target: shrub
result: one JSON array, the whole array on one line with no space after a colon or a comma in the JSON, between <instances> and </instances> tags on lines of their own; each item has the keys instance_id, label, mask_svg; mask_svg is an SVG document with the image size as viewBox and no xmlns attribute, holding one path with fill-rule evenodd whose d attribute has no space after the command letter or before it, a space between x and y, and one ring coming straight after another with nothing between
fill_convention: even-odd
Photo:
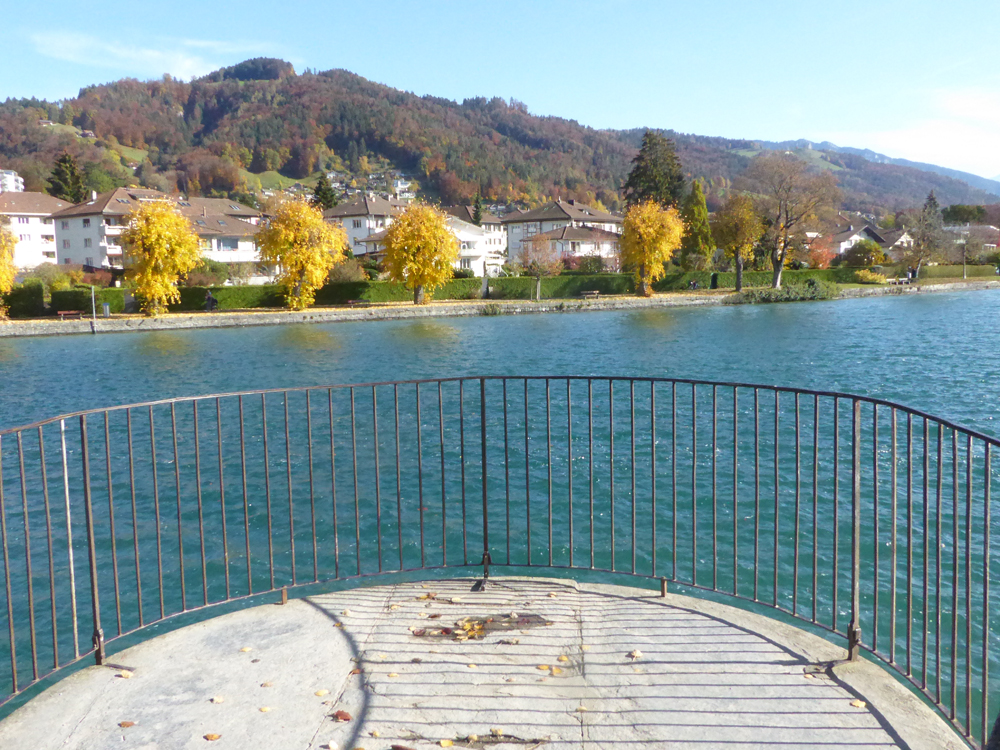
<instances>
[{"instance_id":1,"label":"shrub","mask_svg":"<svg viewBox=\"0 0 1000 750\"><path fill-rule=\"evenodd\" d=\"M579 259L578 270L582 273L589 275L602 274L605 270L604 260L598 256L585 256Z\"/></svg>"},{"instance_id":2,"label":"shrub","mask_svg":"<svg viewBox=\"0 0 1000 750\"><path fill-rule=\"evenodd\" d=\"M485 303L480 309L480 314L483 316L496 316L505 314L503 306L496 303Z\"/></svg>"},{"instance_id":3,"label":"shrub","mask_svg":"<svg viewBox=\"0 0 1000 750\"><path fill-rule=\"evenodd\" d=\"M29 279L20 284L15 286L5 295L0 298L0 307L6 307L10 318L25 318L42 316L45 312L44 297L44 285L40 279Z\"/></svg>"},{"instance_id":4,"label":"shrub","mask_svg":"<svg viewBox=\"0 0 1000 750\"><path fill-rule=\"evenodd\" d=\"M351 257L334 266L328 277L327 284L336 283L366 281L369 277L361 265L359 261Z\"/></svg>"},{"instance_id":5,"label":"shrub","mask_svg":"<svg viewBox=\"0 0 1000 750\"><path fill-rule=\"evenodd\" d=\"M474 278L476 273L471 269L460 268L456 269L453 269L453 279L463 279Z\"/></svg>"},{"instance_id":6,"label":"shrub","mask_svg":"<svg viewBox=\"0 0 1000 750\"><path fill-rule=\"evenodd\" d=\"M780 289L766 288L757 288L745 289L741 292L731 295L724 300L728 304L754 304L799 301L831 299L836 297L839 292L835 283L809 278L803 284L793 283L787 284Z\"/></svg>"},{"instance_id":7,"label":"shrub","mask_svg":"<svg viewBox=\"0 0 1000 750\"><path fill-rule=\"evenodd\" d=\"M866 269L862 269L855 271L854 278L857 283L866 284L884 284L887 280L883 274Z\"/></svg>"},{"instance_id":8,"label":"shrub","mask_svg":"<svg viewBox=\"0 0 1000 750\"><path fill-rule=\"evenodd\" d=\"M79 311L86 313L91 312L91 287L77 287L72 289L52 292L50 306L55 311ZM94 301L99 312L103 303L109 303L111 312L116 314L124 312L125 289L117 288L94 289Z\"/></svg>"},{"instance_id":9,"label":"shrub","mask_svg":"<svg viewBox=\"0 0 1000 750\"><path fill-rule=\"evenodd\" d=\"M198 266L188 273L183 283L186 287L210 287L222 285L230 276L229 264L204 258Z\"/></svg>"}]
</instances>

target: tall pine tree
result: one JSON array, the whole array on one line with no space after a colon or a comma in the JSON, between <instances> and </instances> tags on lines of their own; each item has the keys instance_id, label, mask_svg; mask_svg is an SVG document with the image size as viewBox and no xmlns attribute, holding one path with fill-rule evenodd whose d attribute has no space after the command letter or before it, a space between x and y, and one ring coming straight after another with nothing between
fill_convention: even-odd
<instances>
[{"instance_id":1,"label":"tall pine tree","mask_svg":"<svg viewBox=\"0 0 1000 750\"><path fill-rule=\"evenodd\" d=\"M679 263L684 270L705 270L710 264L715 248L711 230L705 198L700 182L696 180L684 202L681 214L685 224L685 231L679 254Z\"/></svg>"},{"instance_id":2,"label":"tall pine tree","mask_svg":"<svg viewBox=\"0 0 1000 750\"><path fill-rule=\"evenodd\" d=\"M481 193L477 193L474 203L472 221L477 226L481 226L482 222L482 200Z\"/></svg>"},{"instance_id":3,"label":"tall pine tree","mask_svg":"<svg viewBox=\"0 0 1000 750\"><path fill-rule=\"evenodd\" d=\"M316 185L311 203L320 210L324 210L335 207L338 203L337 195L331 186L325 174L321 174Z\"/></svg>"},{"instance_id":4,"label":"tall pine tree","mask_svg":"<svg viewBox=\"0 0 1000 750\"><path fill-rule=\"evenodd\" d=\"M684 186L684 179L681 164L676 154L675 145L673 141L654 131L646 131L640 151L632 161L633 167L625 183L623 190L627 206L633 206L651 199L665 208L676 207L680 202Z\"/></svg>"},{"instance_id":5,"label":"tall pine tree","mask_svg":"<svg viewBox=\"0 0 1000 750\"><path fill-rule=\"evenodd\" d=\"M82 203L86 197L86 190L83 184L82 175L73 156L64 151L56 161L49 182L48 193L55 197L75 204Z\"/></svg>"}]
</instances>

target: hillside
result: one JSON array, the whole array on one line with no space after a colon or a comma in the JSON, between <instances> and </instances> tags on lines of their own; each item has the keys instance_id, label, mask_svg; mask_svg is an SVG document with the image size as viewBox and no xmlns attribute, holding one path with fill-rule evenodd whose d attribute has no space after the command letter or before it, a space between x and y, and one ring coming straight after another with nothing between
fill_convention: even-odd
<instances>
[{"instance_id":1,"label":"hillside","mask_svg":"<svg viewBox=\"0 0 1000 750\"><path fill-rule=\"evenodd\" d=\"M644 130L596 130L562 118L532 115L516 100L476 98L458 102L395 90L343 70L298 74L282 61L254 59L187 83L170 79L142 82L130 78L81 90L76 98L57 103L34 100L8 100L0 106L0 168L18 169L30 189L42 189L55 158L64 148L74 153L86 169L88 186L102 190L133 180L159 189L218 195L312 181L320 170L343 171L361 187L368 173L390 167L416 176L424 193L447 202L467 200L480 190L489 201L534 203L554 195L619 207L619 187L627 174ZM821 152L804 148L795 151L818 167L834 171L845 193L845 209L892 210L919 205L932 188L942 203L995 203L998 197L948 176L897 165L876 163L850 153ZM666 132L677 141L679 155L689 177L704 179L711 202L715 203L763 146L754 142ZM39 120L55 120L55 126L41 127Z\"/></svg>"}]
</instances>

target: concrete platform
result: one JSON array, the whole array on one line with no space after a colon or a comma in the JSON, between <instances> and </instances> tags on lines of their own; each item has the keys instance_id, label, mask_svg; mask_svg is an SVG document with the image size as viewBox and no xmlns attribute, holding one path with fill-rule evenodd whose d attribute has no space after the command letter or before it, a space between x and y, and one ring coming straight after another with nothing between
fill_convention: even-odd
<instances>
[{"instance_id":1,"label":"concrete platform","mask_svg":"<svg viewBox=\"0 0 1000 750\"><path fill-rule=\"evenodd\" d=\"M0 723L0 749L190 748L388 750L450 747L511 749L752 748L962 748L966 746L928 707L873 663L838 663L845 650L793 627L718 604L629 588L541 579L494 579L484 592L472 592L469 580L373 587L249 609L175 631L111 656L110 661L129 668L91 667L66 678ZM350 719L337 721L338 710Z\"/></svg>"}]
</instances>

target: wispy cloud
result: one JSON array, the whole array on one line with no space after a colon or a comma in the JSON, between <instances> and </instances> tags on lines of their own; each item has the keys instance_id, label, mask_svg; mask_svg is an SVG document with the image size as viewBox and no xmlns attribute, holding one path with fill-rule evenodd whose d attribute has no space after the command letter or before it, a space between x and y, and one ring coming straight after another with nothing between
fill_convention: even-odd
<instances>
[{"instance_id":1,"label":"wispy cloud","mask_svg":"<svg viewBox=\"0 0 1000 750\"><path fill-rule=\"evenodd\" d=\"M234 56L241 55L250 56L271 53L268 45L252 42L236 42L199 39L155 38L139 43L124 43L118 38L103 39L95 36L67 31L53 31L42 34L32 34L31 40L37 52L48 57L79 65L117 71L124 75L158 77L166 72L177 78L187 79L204 74L233 61Z\"/></svg>"}]
</instances>

